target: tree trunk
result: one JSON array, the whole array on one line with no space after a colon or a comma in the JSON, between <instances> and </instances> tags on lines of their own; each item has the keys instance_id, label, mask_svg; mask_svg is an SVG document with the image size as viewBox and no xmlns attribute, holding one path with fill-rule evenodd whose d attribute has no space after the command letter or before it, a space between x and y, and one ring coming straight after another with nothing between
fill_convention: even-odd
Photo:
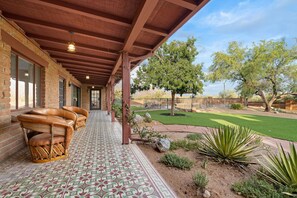
<instances>
[{"instance_id":1,"label":"tree trunk","mask_svg":"<svg viewBox=\"0 0 297 198\"><path fill-rule=\"evenodd\" d=\"M175 102L175 91L172 91L171 94L172 98L171 99L171 114L169 115L174 116Z\"/></svg>"},{"instance_id":2,"label":"tree trunk","mask_svg":"<svg viewBox=\"0 0 297 198\"><path fill-rule=\"evenodd\" d=\"M272 105L276 99L276 97L274 94L269 102L266 97L264 92L261 90L256 93L262 98L262 99L265 105L265 112L270 112L271 110Z\"/></svg>"}]
</instances>

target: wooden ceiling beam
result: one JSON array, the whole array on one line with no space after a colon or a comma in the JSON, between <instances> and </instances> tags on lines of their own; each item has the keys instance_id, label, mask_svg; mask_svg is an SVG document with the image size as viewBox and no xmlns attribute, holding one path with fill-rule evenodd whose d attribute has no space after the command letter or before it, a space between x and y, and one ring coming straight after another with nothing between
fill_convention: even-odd
<instances>
[{"instance_id":1,"label":"wooden ceiling beam","mask_svg":"<svg viewBox=\"0 0 297 198\"><path fill-rule=\"evenodd\" d=\"M54 38L41 35L34 34L28 33L27 32L27 36L35 40L37 40L49 42L56 44L64 45L67 46L67 43L70 41L59 39ZM86 50L91 50L107 54L115 55L118 55L119 53L117 51L103 48L98 47L81 43L75 42L77 48L88 49Z\"/></svg>"},{"instance_id":2,"label":"wooden ceiling beam","mask_svg":"<svg viewBox=\"0 0 297 198\"><path fill-rule=\"evenodd\" d=\"M163 38L154 48L152 51L154 51L158 49L162 44L180 28L192 17L204 6L211 0L199 0L199 4L194 6L196 7L190 12L190 10L183 18L182 16L182 20L178 21L177 22L173 27L175 27L174 28L170 30L170 32L167 37ZM175 3L180 3L185 4L183 0L167 0L165 1L170 1L172 3L177 2Z\"/></svg>"},{"instance_id":3,"label":"wooden ceiling beam","mask_svg":"<svg viewBox=\"0 0 297 198\"><path fill-rule=\"evenodd\" d=\"M85 73L89 73L100 74L109 76L110 74L110 72L105 72L96 70L92 70L88 69L88 70L84 68L67 67L66 67L64 65L64 68L70 71L79 71Z\"/></svg>"},{"instance_id":4,"label":"wooden ceiling beam","mask_svg":"<svg viewBox=\"0 0 297 198\"><path fill-rule=\"evenodd\" d=\"M145 0L142 5L138 11L133 21L132 26L128 35L125 41L122 51L129 52L135 43L136 40L145 24L148 19L157 5L159 1L160 0ZM120 55L112 72L112 76L113 75L116 73L120 66L122 61L122 55ZM112 81L111 80L111 75L110 77L108 82ZM145 49L151 51L150 49Z\"/></svg>"},{"instance_id":5,"label":"wooden ceiling beam","mask_svg":"<svg viewBox=\"0 0 297 198\"><path fill-rule=\"evenodd\" d=\"M70 61L85 64L83 63L89 64L93 64L94 66L98 66L99 68L99 66L103 68L112 68L114 67L113 63L112 65L102 63L102 62L89 61L89 60L87 61L75 58L71 58L55 55L51 55L51 57L57 60L66 61Z\"/></svg>"},{"instance_id":6,"label":"wooden ceiling beam","mask_svg":"<svg viewBox=\"0 0 297 198\"><path fill-rule=\"evenodd\" d=\"M100 72L108 74L110 74L112 70L110 69L99 68L90 66L86 66L78 65L67 63L63 63L62 66L66 68L71 68L84 70L91 71Z\"/></svg>"},{"instance_id":7,"label":"wooden ceiling beam","mask_svg":"<svg viewBox=\"0 0 297 198\"><path fill-rule=\"evenodd\" d=\"M188 1L180 0L166 0L166 1L171 3L182 7L188 9L192 11L197 7L197 5L189 2Z\"/></svg>"},{"instance_id":8,"label":"wooden ceiling beam","mask_svg":"<svg viewBox=\"0 0 297 198\"><path fill-rule=\"evenodd\" d=\"M131 27L132 21L128 19L113 15L96 10L88 8L65 2L53 0L42 0L38 1L34 0L27 0L25 1L44 6L45 6L63 11L74 14L84 16L90 18L95 19L114 24L126 27ZM163 36L167 36L168 33L166 31L159 28L144 25L143 30L144 31L158 35Z\"/></svg>"},{"instance_id":9,"label":"wooden ceiling beam","mask_svg":"<svg viewBox=\"0 0 297 198\"><path fill-rule=\"evenodd\" d=\"M118 44L119 44L123 45L124 41L123 39L111 36L85 30L72 27L68 26L66 26L54 23L31 18L10 13L4 12L3 14L5 17L9 19L20 23L32 25L49 29L57 31L61 31L68 32L70 36L70 31L74 32L75 35L78 35L86 37L93 38Z\"/></svg>"},{"instance_id":10,"label":"wooden ceiling beam","mask_svg":"<svg viewBox=\"0 0 297 198\"><path fill-rule=\"evenodd\" d=\"M97 73L99 74L96 73L90 74L86 72L87 73L81 73L83 72L73 70L69 70L67 68L67 71L69 71L71 74L79 76L79 75L84 76L88 76L93 77L91 76L96 76L104 78L107 78L108 80L109 76L108 75L104 75Z\"/></svg>"},{"instance_id":11,"label":"wooden ceiling beam","mask_svg":"<svg viewBox=\"0 0 297 198\"><path fill-rule=\"evenodd\" d=\"M138 11L138 12L135 17L132 24L132 28L131 28L129 33L126 39L124 44L123 51L129 52L140 33L144 26L146 22L157 5L159 1L160 0L146 0Z\"/></svg>"},{"instance_id":12,"label":"wooden ceiling beam","mask_svg":"<svg viewBox=\"0 0 297 198\"><path fill-rule=\"evenodd\" d=\"M59 60L58 62L64 65L65 64L72 65L76 65L82 67L82 66L85 67L89 67L101 69L106 69L112 71L113 67L107 67L109 68L103 67L99 66L101 65L96 64L92 64L84 62L79 61L63 60Z\"/></svg>"},{"instance_id":13,"label":"wooden ceiling beam","mask_svg":"<svg viewBox=\"0 0 297 198\"><path fill-rule=\"evenodd\" d=\"M65 55L77 56L87 58L93 58L97 59L101 61L108 62L114 64L116 60L112 59L99 56L89 54L85 53L78 52L72 53L70 53L65 50L54 48L49 47L41 46L41 48L49 52L62 54Z\"/></svg>"},{"instance_id":14,"label":"wooden ceiling beam","mask_svg":"<svg viewBox=\"0 0 297 198\"><path fill-rule=\"evenodd\" d=\"M69 31L74 32L75 35L78 35L90 38L97 39L122 45L124 44L124 40L123 39L111 36L85 30L67 26L62 25L53 23L51 22L43 21L36 19L31 18L10 13L6 12L2 12L4 16L9 19L20 23L32 25L49 29L57 31L61 31L68 32L70 35ZM144 43L135 43L134 47L147 50L151 50L152 48L153 47Z\"/></svg>"}]
</instances>

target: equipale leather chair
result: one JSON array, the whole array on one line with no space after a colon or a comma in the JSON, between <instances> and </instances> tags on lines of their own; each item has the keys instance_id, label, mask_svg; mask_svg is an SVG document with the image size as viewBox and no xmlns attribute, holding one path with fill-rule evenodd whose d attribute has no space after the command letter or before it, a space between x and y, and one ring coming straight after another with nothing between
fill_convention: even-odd
<instances>
[{"instance_id":1,"label":"equipale leather chair","mask_svg":"<svg viewBox=\"0 0 297 198\"><path fill-rule=\"evenodd\" d=\"M66 121L66 123L74 127L74 129L77 121L77 119L78 117L76 113L62 109L50 108L38 108L40 109L35 109L30 112L30 114L42 115L49 116L55 116L55 117L60 119Z\"/></svg>"},{"instance_id":2,"label":"equipale leather chair","mask_svg":"<svg viewBox=\"0 0 297 198\"><path fill-rule=\"evenodd\" d=\"M68 156L68 150L73 134L74 130L72 125L68 124L67 121L55 116L38 115L30 114L22 114L17 117L21 124L22 129L24 133L26 142L28 146L31 153L32 161L37 163L41 163L45 162L52 161L64 158ZM32 131L38 134L28 138L28 133Z\"/></svg>"},{"instance_id":3,"label":"equipale leather chair","mask_svg":"<svg viewBox=\"0 0 297 198\"><path fill-rule=\"evenodd\" d=\"M63 109L76 113L77 117L77 120L75 125L75 129L77 129L86 125L86 121L88 117L89 114L88 111L82 108L71 106L63 106Z\"/></svg>"}]
</instances>

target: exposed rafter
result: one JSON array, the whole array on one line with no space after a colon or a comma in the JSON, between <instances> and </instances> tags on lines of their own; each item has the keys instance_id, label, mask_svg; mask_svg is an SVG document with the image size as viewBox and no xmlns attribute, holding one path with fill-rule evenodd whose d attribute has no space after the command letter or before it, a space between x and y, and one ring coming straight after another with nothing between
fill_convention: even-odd
<instances>
[{"instance_id":1,"label":"exposed rafter","mask_svg":"<svg viewBox=\"0 0 297 198\"><path fill-rule=\"evenodd\" d=\"M84 72L71 69L67 69L71 74L76 75L83 75L87 76L85 75L91 76L89 75L97 76L103 78L107 78L108 80L109 76L108 75L104 75L99 73L93 73L93 72L90 74L91 73L86 71Z\"/></svg>"},{"instance_id":2,"label":"exposed rafter","mask_svg":"<svg viewBox=\"0 0 297 198\"><path fill-rule=\"evenodd\" d=\"M111 71L113 67L107 67L109 68L104 67L100 67L100 65L96 64L92 64L81 61L77 61L65 60L59 60L58 62L64 65L66 64L71 65L76 65L86 67L90 67L103 69L107 69Z\"/></svg>"},{"instance_id":3,"label":"exposed rafter","mask_svg":"<svg viewBox=\"0 0 297 198\"><path fill-rule=\"evenodd\" d=\"M70 32L69 31L75 32L76 35L78 35L95 39L101 40L118 44L122 45L124 42L124 40L120 38L115 37L98 33L76 28L62 25L58 24L31 18L14 14L6 12L3 12L3 15L9 19L13 20L20 23L32 25L58 31ZM152 46L145 44L139 43L135 43L134 47L146 50L151 50Z\"/></svg>"},{"instance_id":4,"label":"exposed rafter","mask_svg":"<svg viewBox=\"0 0 297 198\"><path fill-rule=\"evenodd\" d=\"M193 10L197 7L197 5L193 3L187 2L189 1L179 0L165 0L169 2L177 5L188 9L192 11ZM194 3L194 0L193 1Z\"/></svg>"},{"instance_id":5,"label":"exposed rafter","mask_svg":"<svg viewBox=\"0 0 297 198\"><path fill-rule=\"evenodd\" d=\"M109 72L105 70L102 71L102 70L94 68L78 67L66 65L63 64L63 67L67 69L75 70L80 71L90 72L99 73L106 75L109 75L110 74L110 70Z\"/></svg>"},{"instance_id":6,"label":"exposed rafter","mask_svg":"<svg viewBox=\"0 0 297 198\"><path fill-rule=\"evenodd\" d=\"M157 5L158 4L158 0L151 0L147 1L144 1L143 4L138 11L136 16L133 21L132 26L127 38L126 39L122 51L129 52L134 44L138 36L145 24L151 14ZM121 55L118 59L114 68L111 75L114 75L117 71L119 68L120 64L122 60ZM111 80L111 76L109 80L108 82L112 81Z\"/></svg>"},{"instance_id":7,"label":"exposed rafter","mask_svg":"<svg viewBox=\"0 0 297 198\"><path fill-rule=\"evenodd\" d=\"M27 36L36 40L49 42L57 44L64 45L65 46L69 41L70 40L66 40L58 39L41 35L39 35L28 33ZM114 55L118 55L119 53L117 51L103 48L98 47L81 43L75 42L76 43L76 47L79 48L90 50L92 50L103 53L108 54Z\"/></svg>"},{"instance_id":8,"label":"exposed rafter","mask_svg":"<svg viewBox=\"0 0 297 198\"><path fill-rule=\"evenodd\" d=\"M170 32L167 37L163 38L159 43L160 44L156 45L152 51L154 51L158 49L162 44L180 28L192 17L205 5L210 1L208 0L199 0L200 3L197 5L195 5L195 8L185 16L182 20L177 22L177 23L174 27ZM182 0L166 0L169 1L172 3L177 2L175 3L182 2L186 2Z\"/></svg>"},{"instance_id":9,"label":"exposed rafter","mask_svg":"<svg viewBox=\"0 0 297 198\"><path fill-rule=\"evenodd\" d=\"M109 14L105 13L95 10L83 7L73 4L65 2L53 0L43 0L39 1L33 0L27 0L25 1L29 2L49 7L57 9L78 15L84 16L89 18L96 19L107 22L126 27L131 27L132 22L128 19ZM143 31L149 32L154 34L163 36L167 36L168 33L166 31L159 28L148 26L144 26Z\"/></svg>"},{"instance_id":10,"label":"exposed rafter","mask_svg":"<svg viewBox=\"0 0 297 198\"><path fill-rule=\"evenodd\" d=\"M101 61L108 62L114 64L115 62L115 60L113 59L97 56L79 52L74 53L70 53L65 50L61 49L53 48L49 47L41 46L41 48L49 52L63 54L63 55L74 56L74 57L76 56L84 58L92 58L97 59Z\"/></svg>"},{"instance_id":11,"label":"exposed rafter","mask_svg":"<svg viewBox=\"0 0 297 198\"><path fill-rule=\"evenodd\" d=\"M94 64L92 65L104 68L113 68L114 65L105 64L101 62L90 61L90 60L87 61L75 58L71 58L60 56L54 55L50 56L57 60L64 61L75 62L79 63L81 62L83 64Z\"/></svg>"}]
</instances>

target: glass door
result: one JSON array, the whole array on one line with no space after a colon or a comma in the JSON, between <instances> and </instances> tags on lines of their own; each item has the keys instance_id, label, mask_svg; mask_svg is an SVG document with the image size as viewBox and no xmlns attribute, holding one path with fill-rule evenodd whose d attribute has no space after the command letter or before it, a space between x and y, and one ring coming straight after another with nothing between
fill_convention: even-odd
<instances>
[{"instance_id":1,"label":"glass door","mask_svg":"<svg viewBox=\"0 0 297 198\"><path fill-rule=\"evenodd\" d=\"M93 110L97 110L101 109L101 94L100 92L102 91L98 90L94 90L92 89L90 93L90 101L91 101L90 105L90 109Z\"/></svg>"}]
</instances>

